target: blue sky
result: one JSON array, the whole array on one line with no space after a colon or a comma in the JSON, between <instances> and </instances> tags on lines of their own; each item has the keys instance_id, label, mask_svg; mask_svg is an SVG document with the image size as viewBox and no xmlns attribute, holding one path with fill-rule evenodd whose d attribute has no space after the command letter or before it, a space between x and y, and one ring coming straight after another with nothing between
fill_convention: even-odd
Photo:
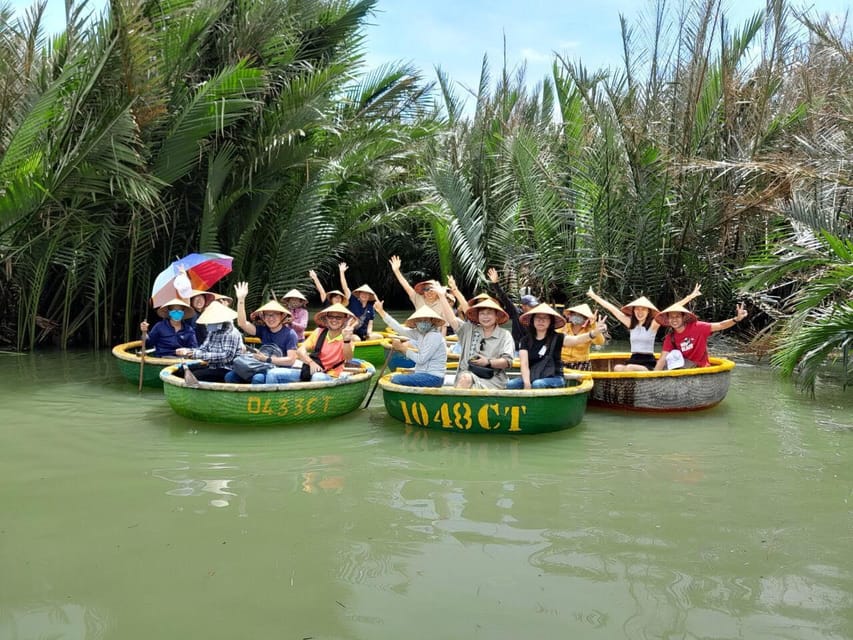
<instances>
[{"instance_id":1,"label":"blue sky","mask_svg":"<svg viewBox=\"0 0 853 640\"><path fill-rule=\"evenodd\" d=\"M589 69L619 63L621 52L619 13L623 14L634 24L648 12L651 3L639 0L379 0L376 11L367 30L367 63L372 67L391 61L411 62L421 70L429 80L434 79L433 67L439 65L456 82L469 87L476 87L484 54L488 55L493 74L501 68L505 37L508 66L511 70L526 61L529 81L536 82L548 74L556 51L571 59L580 59ZM765 6L765 0L727 0L728 16L737 24ZM842 14L850 5L849 0L815 0L811 2L794 2L797 7L812 6L816 12ZM48 0L48 30L60 30L64 22L64 0ZM26 0L10 0L13 8L22 11L33 4ZM104 0L90 0L90 7L100 11L105 4Z\"/></svg>"}]
</instances>

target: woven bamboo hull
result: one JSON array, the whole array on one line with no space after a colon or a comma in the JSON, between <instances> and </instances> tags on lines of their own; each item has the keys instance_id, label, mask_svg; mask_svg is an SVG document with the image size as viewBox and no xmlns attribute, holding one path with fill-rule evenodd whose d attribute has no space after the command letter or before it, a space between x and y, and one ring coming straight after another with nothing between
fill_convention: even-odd
<instances>
[{"instance_id":1,"label":"woven bamboo hull","mask_svg":"<svg viewBox=\"0 0 853 640\"><path fill-rule=\"evenodd\" d=\"M142 359L137 353L141 346L141 341L133 341L117 345L112 349L112 353L115 358L119 371L130 383L139 384L139 372ZM176 358L160 358L146 355L143 368L143 386L155 388L161 388L160 372L166 367L181 362Z\"/></svg>"},{"instance_id":2,"label":"woven bamboo hull","mask_svg":"<svg viewBox=\"0 0 853 640\"><path fill-rule=\"evenodd\" d=\"M613 365L627 362L630 353L601 353L590 355L591 369L590 373L595 383L590 398L590 405L632 410L658 412L671 412L707 409L721 402L727 394L734 362L723 358L710 358L712 366L698 369L682 369L669 371L629 372L612 372Z\"/></svg>"},{"instance_id":3,"label":"woven bamboo hull","mask_svg":"<svg viewBox=\"0 0 853 640\"><path fill-rule=\"evenodd\" d=\"M168 403L177 414L190 418L209 422L251 425L282 425L328 419L348 413L358 408L367 394L370 382L375 370L372 365L364 363L359 372L338 380L327 382L303 382L275 385L259 385L199 382L197 387L187 387L184 379L174 375L176 367L169 367L163 370L161 378Z\"/></svg>"},{"instance_id":4,"label":"woven bamboo hull","mask_svg":"<svg viewBox=\"0 0 853 640\"><path fill-rule=\"evenodd\" d=\"M472 433L501 434L534 434L562 430L576 426L584 416L588 396L592 388L592 381L589 377L579 381L567 380L567 384L574 385L559 389L515 390L500 390L459 389L450 387L430 388L407 387L390 383L391 373L380 380L386 411L394 418L410 425L443 431L460 431Z\"/></svg>"},{"instance_id":5,"label":"woven bamboo hull","mask_svg":"<svg viewBox=\"0 0 853 640\"><path fill-rule=\"evenodd\" d=\"M375 367L381 367L385 359L385 352L382 339L366 340L354 344L353 357L357 359L369 362Z\"/></svg>"}]
</instances>

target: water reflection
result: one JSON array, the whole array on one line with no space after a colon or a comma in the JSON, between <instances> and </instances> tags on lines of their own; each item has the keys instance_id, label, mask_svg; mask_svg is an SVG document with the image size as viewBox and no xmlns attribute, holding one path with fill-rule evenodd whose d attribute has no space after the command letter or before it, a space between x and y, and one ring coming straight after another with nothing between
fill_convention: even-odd
<instances>
[{"instance_id":1,"label":"water reflection","mask_svg":"<svg viewBox=\"0 0 853 640\"><path fill-rule=\"evenodd\" d=\"M0 638L12 640L32 640L52 638L61 638L65 640L97 640L107 637L107 618L103 613L92 607L66 602L42 602L26 605L19 605L12 607L0 605Z\"/></svg>"}]
</instances>

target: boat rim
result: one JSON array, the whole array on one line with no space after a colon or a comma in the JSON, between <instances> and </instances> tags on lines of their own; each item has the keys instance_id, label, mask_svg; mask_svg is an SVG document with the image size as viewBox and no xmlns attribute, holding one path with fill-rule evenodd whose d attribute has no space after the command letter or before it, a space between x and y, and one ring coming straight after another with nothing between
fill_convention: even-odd
<instances>
[{"instance_id":1,"label":"boat rim","mask_svg":"<svg viewBox=\"0 0 853 640\"><path fill-rule=\"evenodd\" d=\"M252 393L260 393L280 391L293 391L329 388L369 381L375 372L375 367L365 360L360 366L361 371L352 374L343 379L338 378L328 381L306 382L294 382L278 384L256 384L242 383L208 382L199 381L197 386L188 386L183 378L173 375L180 364L173 363L163 369L160 373L160 379L165 383L182 389L221 391ZM194 360L186 363L194 363L200 361Z\"/></svg>"},{"instance_id":2,"label":"boat rim","mask_svg":"<svg viewBox=\"0 0 853 640\"><path fill-rule=\"evenodd\" d=\"M735 362L726 358L712 356L708 358L712 366L695 368L656 371L652 370L646 371L626 371L622 372L610 371L583 371L567 368L567 371L590 374L594 379L618 379L635 378L640 379L663 378L674 378L688 376L696 376L721 373L731 371L735 366ZM607 352L590 355L590 360L621 359L627 360L632 354L628 352ZM660 354L656 352L655 357L659 358Z\"/></svg>"},{"instance_id":3,"label":"boat rim","mask_svg":"<svg viewBox=\"0 0 853 640\"><path fill-rule=\"evenodd\" d=\"M436 387L416 387L396 384L390 381L391 376L397 374L391 373L385 374L379 381L379 386L384 390L395 392L422 395L445 396L473 396L499 398L505 397L510 398L557 397L587 393L592 390L594 382L592 376L585 372L580 371L581 375L569 374L565 376L567 379L579 381L579 385L553 388L533 389L467 389L448 386Z\"/></svg>"}]
</instances>

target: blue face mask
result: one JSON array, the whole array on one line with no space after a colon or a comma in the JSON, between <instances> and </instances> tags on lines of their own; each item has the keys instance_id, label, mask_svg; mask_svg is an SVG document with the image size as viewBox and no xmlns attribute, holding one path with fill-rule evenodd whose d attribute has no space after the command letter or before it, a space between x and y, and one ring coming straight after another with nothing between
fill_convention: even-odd
<instances>
[{"instance_id":1,"label":"blue face mask","mask_svg":"<svg viewBox=\"0 0 853 640\"><path fill-rule=\"evenodd\" d=\"M213 323L207 325L208 331L211 332L219 331L224 329L226 325L224 324L226 323Z\"/></svg>"},{"instance_id":2,"label":"blue face mask","mask_svg":"<svg viewBox=\"0 0 853 640\"><path fill-rule=\"evenodd\" d=\"M433 327L433 323L429 321L417 321L415 324L416 328L420 333L425 334L430 331Z\"/></svg>"},{"instance_id":3,"label":"blue face mask","mask_svg":"<svg viewBox=\"0 0 853 640\"><path fill-rule=\"evenodd\" d=\"M179 321L183 319L184 315L184 311L179 309L174 309L168 311L169 318L174 321Z\"/></svg>"}]
</instances>

